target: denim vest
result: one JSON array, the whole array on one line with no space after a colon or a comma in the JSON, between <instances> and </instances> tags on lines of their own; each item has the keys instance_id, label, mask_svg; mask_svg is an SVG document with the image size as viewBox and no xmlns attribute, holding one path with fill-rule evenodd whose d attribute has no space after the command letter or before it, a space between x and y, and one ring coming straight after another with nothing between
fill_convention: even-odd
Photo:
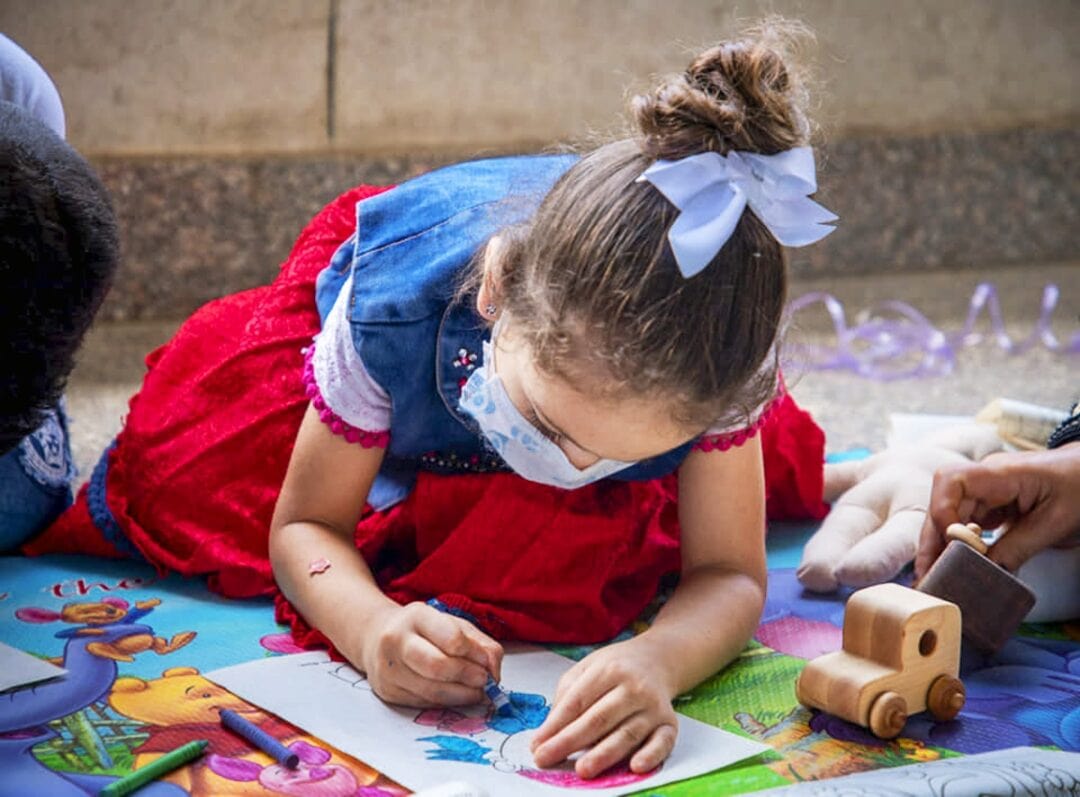
<instances>
[{"instance_id":1,"label":"denim vest","mask_svg":"<svg viewBox=\"0 0 1080 797\"><path fill-rule=\"evenodd\" d=\"M491 159L450 166L419 177L358 203L356 235L343 244L316 282L316 295L320 317L324 319L351 273L353 282L348 312L353 343L370 376L390 395L392 414L388 449L367 501L376 509L384 509L407 497L420 469L449 473L509 470L486 442L473 420L457 407L461 389L473 369L482 365L482 345L491 332L470 301L453 301L461 274L476 252L500 228L527 220L551 187L576 159L570 156L535 156ZM639 463L611 477L623 480L650 480L674 471L690 451L691 443Z\"/></svg>"}]
</instances>

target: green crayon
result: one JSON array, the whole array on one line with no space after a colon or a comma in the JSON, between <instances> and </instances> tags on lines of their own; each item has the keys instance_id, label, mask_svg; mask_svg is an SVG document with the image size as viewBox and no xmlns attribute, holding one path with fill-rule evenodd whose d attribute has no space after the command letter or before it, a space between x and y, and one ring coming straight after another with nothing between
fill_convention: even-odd
<instances>
[{"instance_id":1,"label":"green crayon","mask_svg":"<svg viewBox=\"0 0 1080 797\"><path fill-rule=\"evenodd\" d=\"M104 787L99 793L99 797L124 797L147 783L160 777L186 764L202 755L209 743L207 740L196 740L185 744L165 754L142 767Z\"/></svg>"}]
</instances>

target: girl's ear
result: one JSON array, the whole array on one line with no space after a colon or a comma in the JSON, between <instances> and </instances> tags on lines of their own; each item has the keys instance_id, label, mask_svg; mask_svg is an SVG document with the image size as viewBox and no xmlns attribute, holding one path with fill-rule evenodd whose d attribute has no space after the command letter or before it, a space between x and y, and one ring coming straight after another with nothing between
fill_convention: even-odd
<instances>
[{"instance_id":1,"label":"girl's ear","mask_svg":"<svg viewBox=\"0 0 1080 797\"><path fill-rule=\"evenodd\" d=\"M502 295L500 289L501 279L505 265L504 260L506 249L505 242L497 235L491 238L485 248L482 265L482 279L477 295L477 310L482 317L492 322L498 319L502 309L501 304Z\"/></svg>"}]
</instances>

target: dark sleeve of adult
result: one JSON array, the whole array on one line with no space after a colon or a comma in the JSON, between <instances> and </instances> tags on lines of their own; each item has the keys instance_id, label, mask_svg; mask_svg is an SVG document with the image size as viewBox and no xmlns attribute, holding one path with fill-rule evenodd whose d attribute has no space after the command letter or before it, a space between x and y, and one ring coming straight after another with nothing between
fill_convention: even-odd
<instances>
[{"instance_id":1,"label":"dark sleeve of adult","mask_svg":"<svg viewBox=\"0 0 1080 797\"><path fill-rule=\"evenodd\" d=\"M1069 443L1080 440L1080 402L1077 402L1072 408L1070 417L1066 418L1055 430L1048 439L1047 446L1050 449L1058 448Z\"/></svg>"}]
</instances>

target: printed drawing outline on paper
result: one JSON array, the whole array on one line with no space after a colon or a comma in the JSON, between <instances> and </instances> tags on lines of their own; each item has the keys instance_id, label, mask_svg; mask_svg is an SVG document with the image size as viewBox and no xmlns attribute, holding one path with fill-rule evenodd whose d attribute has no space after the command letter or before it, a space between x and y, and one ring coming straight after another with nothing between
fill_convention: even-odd
<instances>
[{"instance_id":1,"label":"printed drawing outline on paper","mask_svg":"<svg viewBox=\"0 0 1080 797\"><path fill-rule=\"evenodd\" d=\"M509 691L510 703L498 709L489 704L457 709L446 708L420 710L412 720L417 726L436 729L444 733L415 736L414 741L426 745L423 751L428 760L449 761L487 766L506 774L515 774L544 784L566 788L589 789L608 788L632 784L652 776L657 770L641 775L631 772L625 762L592 779L584 780L577 776L570 762L559 768L540 769L535 766L529 746L533 733L547 717L550 707L545 697L538 693ZM318 667L330 677L355 689L373 692L364 676L349 665L341 662L314 661L300 664L303 668Z\"/></svg>"}]
</instances>

